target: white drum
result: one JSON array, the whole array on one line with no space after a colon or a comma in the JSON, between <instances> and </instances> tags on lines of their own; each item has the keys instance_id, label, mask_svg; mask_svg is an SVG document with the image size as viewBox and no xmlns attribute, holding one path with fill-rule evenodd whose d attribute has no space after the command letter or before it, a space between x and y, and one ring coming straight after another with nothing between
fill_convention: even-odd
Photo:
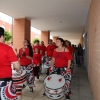
<instances>
[{"instance_id":1,"label":"white drum","mask_svg":"<svg viewBox=\"0 0 100 100\"><path fill-rule=\"evenodd\" d=\"M12 79L14 84L20 86L24 86L24 88L27 84L27 83L26 79L27 80L26 76L27 78L26 73L25 69L24 71L23 69L22 74L18 74L15 70L12 70Z\"/></svg>"},{"instance_id":2,"label":"white drum","mask_svg":"<svg viewBox=\"0 0 100 100\"><path fill-rule=\"evenodd\" d=\"M43 58L45 59L44 62L44 68L49 68L51 63L51 57L45 57L47 58Z\"/></svg>"},{"instance_id":3,"label":"white drum","mask_svg":"<svg viewBox=\"0 0 100 100\"><path fill-rule=\"evenodd\" d=\"M45 93L49 98L54 99L59 99L63 97L65 93L65 80L63 76L55 74L50 74L52 75L47 76L44 81L45 89Z\"/></svg>"}]
</instances>

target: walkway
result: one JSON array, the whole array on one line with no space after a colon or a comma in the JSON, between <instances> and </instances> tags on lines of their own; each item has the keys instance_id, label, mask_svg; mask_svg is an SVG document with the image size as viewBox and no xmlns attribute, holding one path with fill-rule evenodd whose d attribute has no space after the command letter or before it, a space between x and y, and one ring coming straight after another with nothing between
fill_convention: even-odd
<instances>
[{"instance_id":1,"label":"walkway","mask_svg":"<svg viewBox=\"0 0 100 100\"><path fill-rule=\"evenodd\" d=\"M75 68L76 73L74 77L72 79L72 83L71 83L73 95L72 93L71 98L70 100L94 100L91 92L87 76L87 74L84 68L83 67L77 68L79 67ZM42 95L44 91L43 82L45 76L43 73L40 78L40 81L36 82L35 83L36 87L34 89L34 93L30 93L28 88L27 86L24 90L23 88L23 93L22 100L52 100L48 98L47 97ZM63 98L59 100L64 100L64 98Z\"/></svg>"}]
</instances>

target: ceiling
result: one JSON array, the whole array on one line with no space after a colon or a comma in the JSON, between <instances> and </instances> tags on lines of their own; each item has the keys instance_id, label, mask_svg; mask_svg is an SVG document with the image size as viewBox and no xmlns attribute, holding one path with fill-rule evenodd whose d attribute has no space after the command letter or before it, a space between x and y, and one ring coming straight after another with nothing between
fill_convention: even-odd
<instances>
[{"instance_id":1,"label":"ceiling","mask_svg":"<svg viewBox=\"0 0 100 100\"><path fill-rule=\"evenodd\" d=\"M58 36L63 38L66 39L70 40L71 42L75 44L79 43L79 40L81 36L83 30L87 17L89 9L91 2L91 0L0 0L0 10L1 12L6 14L14 18L29 18L27 19L31 20L31 25L36 28L42 31L50 31L51 36Z\"/></svg>"}]
</instances>

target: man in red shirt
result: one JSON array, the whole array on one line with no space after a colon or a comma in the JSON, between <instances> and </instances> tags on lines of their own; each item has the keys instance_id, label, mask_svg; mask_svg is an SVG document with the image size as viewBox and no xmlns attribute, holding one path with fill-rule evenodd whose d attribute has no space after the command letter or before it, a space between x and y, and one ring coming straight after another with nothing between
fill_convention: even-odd
<instances>
[{"instance_id":1,"label":"man in red shirt","mask_svg":"<svg viewBox=\"0 0 100 100\"><path fill-rule=\"evenodd\" d=\"M43 41L41 41L41 48L42 54L40 55L45 56L46 48L46 46L45 46Z\"/></svg>"},{"instance_id":2,"label":"man in red shirt","mask_svg":"<svg viewBox=\"0 0 100 100\"><path fill-rule=\"evenodd\" d=\"M46 56L50 58L52 58L54 49L55 49L55 45L54 47L53 42L51 38L49 41L49 44L46 49ZM47 69L47 75L49 75L49 69Z\"/></svg>"},{"instance_id":3,"label":"man in red shirt","mask_svg":"<svg viewBox=\"0 0 100 100\"><path fill-rule=\"evenodd\" d=\"M14 52L12 48L9 46L5 44L4 43L4 30L1 26L0 29L0 100L15 100L17 98L16 95L16 89L13 83L12 82L12 75L11 62L13 65L15 70L20 74L21 74L21 70L20 65L18 61L17 57Z\"/></svg>"},{"instance_id":4,"label":"man in red shirt","mask_svg":"<svg viewBox=\"0 0 100 100\"><path fill-rule=\"evenodd\" d=\"M52 57L54 49L55 49L55 45L54 47L53 42L50 38L49 43L49 44L46 49L46 54L48 57Z\"/></svg>"}]
</instances>

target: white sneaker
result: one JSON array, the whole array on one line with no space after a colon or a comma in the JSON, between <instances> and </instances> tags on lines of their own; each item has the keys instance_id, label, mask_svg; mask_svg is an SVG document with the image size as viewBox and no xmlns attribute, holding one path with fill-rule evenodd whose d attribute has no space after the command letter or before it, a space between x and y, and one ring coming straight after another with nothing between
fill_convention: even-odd
<instances>
[{"instance_id":1,"label":"white sneaker","mask_svg":"<svg viewBox=\"0 0 100 100\"><path fill-rule=\"evenodd\" d=\"M38 80L36 76L35 79L37 81L39 81L39 78Z\"/></svg>"}]
</instances>

